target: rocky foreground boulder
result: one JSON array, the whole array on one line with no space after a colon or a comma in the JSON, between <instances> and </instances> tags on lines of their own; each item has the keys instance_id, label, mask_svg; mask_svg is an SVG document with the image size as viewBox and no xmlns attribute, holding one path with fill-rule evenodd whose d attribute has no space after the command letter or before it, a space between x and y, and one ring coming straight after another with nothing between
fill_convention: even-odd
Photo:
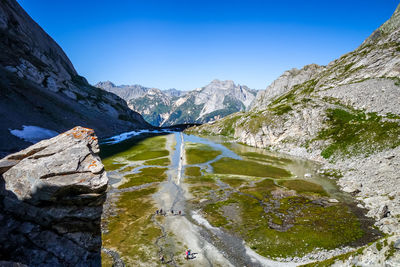
<instances>
[{"instance_id":1,"label":"rocky foreground boulder","mask_svg":"<svg viewBox=\"0 0 400 267\"><path fill-rule=\"evenodd\" d=\"M98 140L93 130L81 127L76 127L49 140L44 140L17 153L8 156L0 161L0 261L16 262L32 266L101 266L101 237L100 222L108 181L107 175L98 155L99 149Z\"/></svg>"}]
</instances>

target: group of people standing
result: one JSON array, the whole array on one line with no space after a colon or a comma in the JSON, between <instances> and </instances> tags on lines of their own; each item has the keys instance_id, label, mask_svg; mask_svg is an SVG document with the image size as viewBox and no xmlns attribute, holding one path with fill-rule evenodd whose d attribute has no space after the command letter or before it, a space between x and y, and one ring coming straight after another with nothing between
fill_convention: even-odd
<instances>
[{"instance_id":1,"label":"group of people standing","mask_svg":"<svg viewBox=\"0 0 400 267\"><path fill-rule=\"evenodd\" d=\"M161 209L160 210L156 210L156 215L162 215L166 216L167 214L167 212L165 210ZM180 209L177 213L175 213L173 212L175 211L171 209L171 211L170 209L171 215L182 215L182 213Z\"/></svg>"}]
</instances>

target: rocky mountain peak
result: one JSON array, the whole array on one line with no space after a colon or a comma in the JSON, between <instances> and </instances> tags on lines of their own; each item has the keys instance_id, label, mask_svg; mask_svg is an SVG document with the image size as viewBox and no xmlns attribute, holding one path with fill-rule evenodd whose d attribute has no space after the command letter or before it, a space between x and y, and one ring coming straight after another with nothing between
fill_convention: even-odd
<instances>
[{"instance_id":1,"label":"rocky mountain peak","mask_svg":"<svg viewBox=\"0 0 400 267\"><path fill-rule=\"evenodd\" d=\"M216 79L214 79L210 84L205 87L205 88L210 89L217 89L226 90L231 89L235 87L235 83L231 80L227 80L223 81Z\"/></svg>"},{"instance_id":2,"label":"rocky mountain peak","mask_svg":"<svg viewBox=\"0 0 400 267\"><path fill-rule=\"evenodd\" d=\"M107 81L103 82L99 82L94 86L96 87L106 89L106 88L108 89L112 89L110 88L116 87L116 85L110 81Z\"/></svg>"},{"instance_id":3,"label":"rocky mountain peak","mask_svg":"<svg viewBox=\"0 0 400 267\"><path fill-rule=\"evenodd\" d=\"M309 64L300 69L294 68L284 72L282 75L275 80L263 91L259 91L256 98L252 104L251 103L250 109L262 109L266 107L270 103L274 97L278 96L292 89L296 85L303 83L316 75L325 69L326 67L315 64Z\"/></svg>"},{"instance_id":4,"label":"rocky mountain peak","mask_svg":"<svg viewBox=\"0 0 400 267\"><path fill-rule=\"evenodd\" d=\"M378 41L383 38L388 37L391 35L395 34L397 38L390 38L395 41L398 39L400 28L400 4L399 4L389 20L388 20L377 29L364 41L360 47L364 47L364 46L372 44Z\"/></svg>"}]
</instances>

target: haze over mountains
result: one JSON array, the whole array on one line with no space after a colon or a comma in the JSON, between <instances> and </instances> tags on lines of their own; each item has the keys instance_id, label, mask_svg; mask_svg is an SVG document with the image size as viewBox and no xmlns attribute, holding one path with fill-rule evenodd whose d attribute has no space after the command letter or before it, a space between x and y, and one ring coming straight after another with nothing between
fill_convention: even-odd
<instances>
[{"instance_id":1,"label":"haze over mountains","mask_svg":"<svg viewBox=\"0 0 400 267\"><path fill-rule=\"evenodd\" d=\"M116 86L111 82L100 82L94 86L116 94L127 101L129 107L143 116L146 121L155 126L168 126L176 124L193 123L201 123L213 121L235 112L246 110L255 98L257 91L241 85L236 85L232 80L222 81L216 79L206 86L190 91L180 91L175 89L163 90L145 87L138 85L126 85Z\"/></svg>"}]
</instances>

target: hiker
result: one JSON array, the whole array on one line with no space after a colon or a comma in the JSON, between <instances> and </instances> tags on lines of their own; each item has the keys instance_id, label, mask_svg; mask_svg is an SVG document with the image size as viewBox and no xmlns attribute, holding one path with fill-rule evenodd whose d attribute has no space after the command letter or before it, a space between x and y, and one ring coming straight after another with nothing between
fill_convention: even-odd
<instances>
[{"instance_id":1,"label":"hiker","mask_svg":"<svg viewBox=\"0 0 400 267\"><path fill-rule=\"evenodd\" d=\"M157 208L156 212L157 216L159 214L159 210Z\"/></svg>"},{"instance_id":2,"label":"hiker","mask_svg":"<svg viewBox=\"0 0 400 267\"><path fill-rule=\"evenodd\" d=\"M185 252L186 256L187 261L189 258L189 253L187 249Z\"/></svg>"},{"instance_id":3,"label":"hiker","mask_svg":"<svg viewBox=\"0 0 400 267\"><path fill-rule=\"evenodd\" d=\"M181 215L181 211L179 209L179 215Z\"/></svg>"},{"instance_id":4,"label":"hiker","mask_svg":"<svg viewBox=\"0 0 400 267\"><path fill-rule=\"evenodd\" d=\"M171 214L174 215L174 212L171 208Z\"/></svg>"},{"instance_id":5,"label":"hiker","mask_svg":"<svg viewBox=\"0 0 400 267\"><path fill-rule=\"evenodd\" d=\"M188 258L190 258L191 251L192 250L188 249Z\"/></svg>"},{"instance_id":6,"label":"hiker","mask_svg":"<svg viewBox=\"0 0 400 267\"><path fill-rule=\"evenodd\" d=\"M164 260L164 255L161 255L160 259L161 263L164 263L165 259Z\"/></svg>"},{"instance_id":7,"label":"hiker","mask_svg":"<svg viewBox=\"0 0 400 267\"><path fill-rule=\"evenodd\" d=\"M160 209L160 213L162 216L163 211L164 210Z\"/></svg>"}]
</instances>

